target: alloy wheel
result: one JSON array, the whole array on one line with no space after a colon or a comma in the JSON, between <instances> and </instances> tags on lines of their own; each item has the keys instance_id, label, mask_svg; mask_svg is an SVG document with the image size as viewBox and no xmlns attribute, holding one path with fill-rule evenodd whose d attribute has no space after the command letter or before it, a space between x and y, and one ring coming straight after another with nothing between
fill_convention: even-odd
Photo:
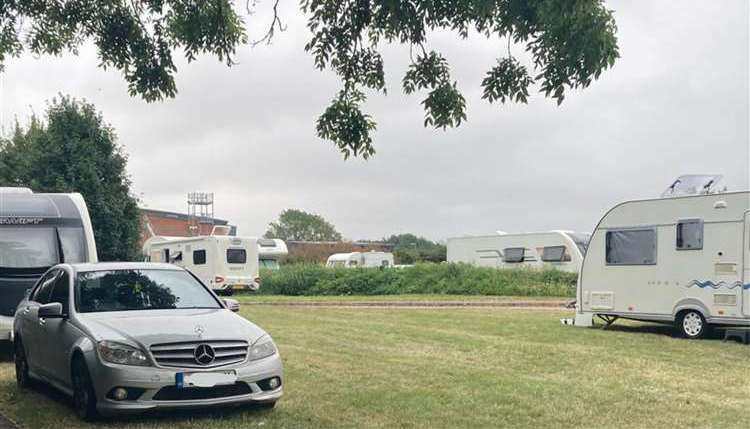
<instances>
[{"instance_id":1,"label":"alloy wheel","mask_svg":"<svg viewBox=\"0 0 750 429\"><path fill-rule=\"evenodd\" d=\"M682 321L682 330L685 335L689 338L696 338L700 337L703 332L705 323L701 315L694 311L690 311L683 316Z\"/></svg>"}]
</instances>

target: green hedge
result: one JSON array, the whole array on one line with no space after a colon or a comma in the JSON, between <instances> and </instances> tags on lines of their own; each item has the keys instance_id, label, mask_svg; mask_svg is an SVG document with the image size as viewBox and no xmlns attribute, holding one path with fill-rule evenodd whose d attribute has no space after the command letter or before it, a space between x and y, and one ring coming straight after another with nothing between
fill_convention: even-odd
<instances>
[{"instance_id":1,"label":"green hedge","mask_svg":"<svg viewBox=\"0 0 750 429\"><path fill-rule=\"evenodd\" d=\"M378 269L374 268L362 269L329 268L319 265L298 265L284 266L278 271L261 271L262 284L259 293L269 295L311 296L320 295L338 296L345 295L445 294L468 295L521 296L564 296L571 297L575 295L576 274L549 269L499 269L476 267L463 264L431 264L427 263L405 268Z\"/></svg>"}]
</instances>

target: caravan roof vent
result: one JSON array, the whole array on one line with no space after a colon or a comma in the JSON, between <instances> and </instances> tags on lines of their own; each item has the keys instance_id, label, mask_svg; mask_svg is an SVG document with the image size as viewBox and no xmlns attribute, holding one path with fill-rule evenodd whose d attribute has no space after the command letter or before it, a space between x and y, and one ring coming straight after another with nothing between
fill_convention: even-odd
<instances>
[{"instance_id":1,"label":"caravan roof vent","mask_svg":"<svg viewBox=\"0 0 750 429\"><path fill-rule=\"evenodd\" d=\"M727 189L722 175L681 175L661 194L662 198L676 197L680 196L699 195L712 194L725 192Z\"/></svg>"}]
</instances>

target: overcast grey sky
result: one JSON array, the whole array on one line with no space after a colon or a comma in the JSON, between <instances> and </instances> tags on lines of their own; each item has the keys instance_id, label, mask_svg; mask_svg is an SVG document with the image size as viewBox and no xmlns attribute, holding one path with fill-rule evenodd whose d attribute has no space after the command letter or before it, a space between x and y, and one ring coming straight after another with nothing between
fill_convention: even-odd
<instances>
[{"instance_id":1,"label":"overcast grey sky","mask_svg":"<svg viewBox=\"0 0 750 429\"><path fill-rule=\"evenodd\" d=\"M404 96L399 84L408 64L408 49L396 46L384 49L389 96L373 95L365 107L378 121L375 159L344 161L333 145L315 137L314 122L339 87L333 72L315 70L303 47L309 36L295 0L281 3L287 31L276 36L271 46L243 47L238 66L228 68L208 56L190 65L179 63L178 98L153 105L128 96L125 83L117 71L98 70L95 51L85 47L79 57L37 58L27 55L10 61L0 79L0 122L7 132L15 117L25 123L32 111L43 113L46 101L61 92L92 101L118 133L120 141L130 155L129 170L136 190L147 208L186 211L186 193L198 190L216 193L216 215L237 224L242 235L260 235L284 208L298 208L324 215L349 239L376 238L407 231L436 239L468 234L555 229L590 231L607 208L624 199L656 196L680 173L723 173L731 189L748 189L748 4L746 0L698 1L673 0L608 2L615 11L622 59L586 90L569 94L562 106L537 94L525 105L491 105L481 100L480 80L505 48L504 42L473 36L464 41L449 33L433 34L428 43L451 60L453 74L468 100L468 123L446 132L423 128L422 95ZM249 22L251 34L260 35L271 21L262 8Z\"/></svg>"}]
</instances>

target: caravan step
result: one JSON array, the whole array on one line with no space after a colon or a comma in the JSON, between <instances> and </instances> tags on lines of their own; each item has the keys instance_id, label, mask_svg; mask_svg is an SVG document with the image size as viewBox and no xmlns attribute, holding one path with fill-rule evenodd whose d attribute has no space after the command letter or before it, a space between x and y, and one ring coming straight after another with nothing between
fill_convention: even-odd
<instances>
[{"instance_id":1,"label":"caravan step","mask_svg":"<svg viewBox=\"0 0 750 429\"><path fill-rule=\"evenodd\" d=\"M736 327L732 328L724 328L725 333L724 337L724 341L731 339L738 339L744 344L750 344L750 327L745 328L741 327Z\"/></svg>"}]
</instances>

